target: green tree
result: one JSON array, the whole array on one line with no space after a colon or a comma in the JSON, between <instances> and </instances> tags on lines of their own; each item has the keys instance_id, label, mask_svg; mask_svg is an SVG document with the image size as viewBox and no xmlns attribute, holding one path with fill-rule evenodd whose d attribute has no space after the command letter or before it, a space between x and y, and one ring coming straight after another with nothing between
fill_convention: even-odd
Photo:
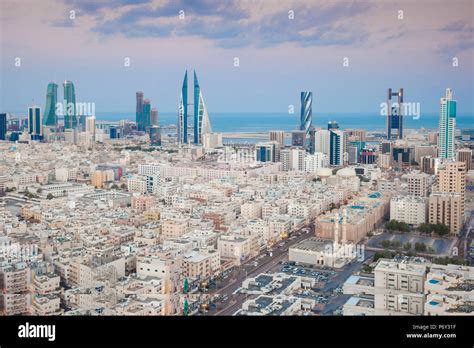
<instances>
[{"instance_id":1,"label":"green tree","mask_svg":"<svg viewBox=\"0 0 474 348\"><path fill-rule=\"evenodd\" d=\"M412 246L410 242L406 242L405 244L404 242L403 248L408 251L409 250L410 250Z\"/></svg>"},{"instance_id":2,"label":"green tree","mask_svg":"<svg viewBox=\"0 0 474 348\"><path fill-rule=\"evenodd\" d=\"M427 249L426 245L424 243L418 242L416 243L415 244L415 250L418 252L425 252Z\"/></svg>"},{"instance_id":3,"label":"green tree","mask_svg":"<svg viewBox=\"0 0 474 348\"><path fill-rule=\"evenodd\" d=\"M384 240L380 243L381 245L384 249L390 248L389 247L391 246L391 242L388 240Z\"/></svg>"},{"instance_id":4,"label":"green tree","mask_svg":"<svg viewBox=\"0 0 474 348\"><path fill-rule=\"evenodd\" d=\"M49 192L46 198L49 200L53 199L55 197L50 193Z\"/></svg>"}]
</instances>

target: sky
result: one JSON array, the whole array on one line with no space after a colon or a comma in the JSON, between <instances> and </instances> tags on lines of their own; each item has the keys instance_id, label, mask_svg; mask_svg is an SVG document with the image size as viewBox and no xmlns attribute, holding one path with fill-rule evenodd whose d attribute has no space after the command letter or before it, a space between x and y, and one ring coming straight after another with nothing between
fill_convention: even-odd
<instances>
[{"instance_id":1,"label":"sky","mask_svg":"<svg viewBox=\"0 0 474 348\"><path fill-rule=\"evenodd\" d=\"M217 112L288 112L289 104L300 110L300 91L313 91L313 113L336 112L344 113L379 112L381 103L385 101L388 88L404 88L405 101L420 103L421 113L438 112L440 99L448 87L453 88L459 114L474 114L474 0L365 1L331 0L304 1L266 0L121 0L98 1L84 0L0 0L0 112L26 112L28 106L35 104L45 108L47 83L54 81L59 85L58 98L63 100L62 82L67 79L75 82L76 102L94 102L96 112L135 112L135 91L142 91L159 112L177 112L184 70L196 70L209 114Z\"/></svg>"}]
</instances>

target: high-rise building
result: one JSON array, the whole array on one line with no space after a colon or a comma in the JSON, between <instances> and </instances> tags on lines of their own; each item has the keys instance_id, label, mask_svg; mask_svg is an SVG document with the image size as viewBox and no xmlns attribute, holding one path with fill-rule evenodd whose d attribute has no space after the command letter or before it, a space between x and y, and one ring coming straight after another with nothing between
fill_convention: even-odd
<instances>
[{"instance_id":1,"label":"high-rise building","mask_svg":"<svg viewBox=\"0 0 474 348\"><path fill-rule=\"evenodd\" d=\"M454 192L433 192L429 198L429 213L428 215L429 223L434 224L440 223L448 226L451 234L458 234L462 226L464 208L463 207L463 198L461 194Z\"/></svg>"},{"instance_id":2,"label":"high-rise building","mask_svg":"<svg viewBox=\"0 0 474 348\"><path fill-rule=\"evenodd\" d=\"M438 140L438 157L443 158L454 158L454 141L455 137L456 115L456 101L452 99L452 89L447 88L445 97L440 99L439 133Z\"/></svg>"},{"instance_id":3,"label":"high-rise building","mask_svg":"<svg viewBox=\"0 0 474 348\"><path fill-rule=\"evenodd\" d=\"M95 116L90 116L86 118L85 130L94 140L95 138L95 123L96 119Z\"/></svg>"},{"instance_id":4,"label":"high-rise building","mask_svg":"<svg viewBox=\"0 0 474 348\"><path fill-rule=\"evenodd\" d=\"M347 134L343 131L335 130L330 131L329 161L330 165L339 166L344 165L347 161Z\"/></svg>"},{"instance_id":5,"label":"high-rise building","mask_svg":"<svg viewBox=\"0 0 474 348\"><path fill-rule=\"evenodd\" d=\"M148 99L144 99L143 102L142 118L141 129L139 127L139 131L140 130L147 132L149 128L151 120L151 109L150 100Z\"/></svg>"},{"instance_id":6,"label":"high-rise building","mask_svg":"<svg viewBox=\"0 0 474 348\"><path fill-rule=\"evenodd\" d=\"M42 132L41 111L40 107L36 106L33 106L28 108L28 132L31 136L32 141L33 140L38 140L41 138Z\"/></svg>"},{"instance_id":7,"label":"high-rise building","mask_svg":"<svg viewBox=\"0 0 474 348\"><path fill-rule=\"evenodd\" d=\"M392 139L392 130L397 130L396 138L403 139L403 116L402 112L403 108L403 96L404 98L403 88L400 88L398 92L392 92L392 88L388 88L388 95L386 107L386 119L387 135L387 139ZM397 97L397 103L392 104L392 99L393 95Z\"/></svg>"},{"instance_id":8,"label":"high-rise building","mask_svg":"<svg viewBox=\"0 0 474 348\"><path fill-rule=\"evenodd\" d=\"M291 132L292 140L292 146L295 147L305 147L306 141L306 131L302 130L295 130Z\"/></svg>"},{"instance_id":9,"label":"high-rise building","mask_svg":"<svg viewBox=\"0 0 474 348\"><path fill-rule=\"evenodd\" d=\"M177 141L181 144L188 144L188 119L187 121L188 113L188 85L187 70L186 70L184 78L181 92L181 96L178 113Z\"/></svg>"},{"instance_id":10,"label":"high-rise building","mask_svg":"<svg viewBox=\"0 0 474 348\"><path fill-rule=\"evenodd\" d=\"M310 137L309 144L309 148L308 150L310 154L315 154L316 152L316 129L312 126L311 125L309 132L309 139Z\"/></svg>"},{"instance_id":11,"label":"high-rise building","mask_svg":"<svg viewBox=\"0 0 474 348\"><path fill-rule=\"evenodd\" d=\"M437 178L436 183L436 187L434 191L452 193L458 193L462 196L461 205L461 211L464 215L465 188L466 184L466 166L465 162L449 161L442 164L438 166Z\"/></svg>"},{"instance_id":12,"label":"high-rise building","mask_svg":"<svg viewBox=\"0 0 474 348\"><path fill-rule=\"evenodd\" d=\"M376 152L374 148L362 148L360 152L360 163L365 164L372 164L376 163Z\"/></svg>"},{"instance_id":13,"label":"high-rise building","mask_svg":"<svg viewBox=\"0 0 474 348\"><path fill-rule=\"evenodd\" d=\"M0 116L0 140L6 140L7 124L7 114L5 113L1 113Z\"/></svg>"},{"instance_id":14,"label":"high-rise building","mask_svg":"<svg viewBox=\"0 0 474 348\"><path fill-rule=\"evenodd\" d=\"M66 107L64 119L64 125L65 129L73 129L77 127L76 103L76 99L74 85L71 81L66 80L63 84L64 90L64 98L66 102Z\"/></svg>"},{"instance_id":15,"label":"high-rise building","mask_svg":"<svg viewBox=\"0 0 474 348\"><path fill-rule=\"evenodd\" d=\"M161 146L161 129L157 125L153 125L149 127L150 145L155 146Z\"/></svg>"},{"instance_id":16,"label":"high-rise building","mask_svg":"<svg viewBox=\"0 0 474 348\"><path fill-rule=\"evenodd\" d=\"M47 91L46 102L45 110L43 116L43 126L56 126L57 122L56 112L57 96L57 91L58 85L55 83L49 83L47 87Z\"/></svg>"},{"instance_id":17,"label":"high-rise building","mask_svg":"<svg viewBox=\"0 0 474 348\"><path fill-rule=\"evenodd\" d=\"M205 105L202 93L197 77L195 70L194 73L194 144L202 144L202 135L204 134L211 133L212 131L208 113Z\"/></svg>"},{"instance_id":18,"label":"high-rise building","mask_svg":"<svg viewBox=\"0 0 474 348\"><path fill-rule=\"evenodd\" d=\"M144 131L143 124L143 102L144 96L143 92L139 91L137 92L136 93L136 116L137 130L142 131Z\"/></svg>"},{"instance_id":19,"label":"high-rise building","mask_svg":"<svg viewBox=\"0 0 474 348\"><path fill-rule=\"evenodd\" d=\"M408 186L408 195L413 196L425 197L428 195L429 181L429 175L425 173L417 173L413 172L415 173L410 173L406 175Z\"/></svg>"},{"instance_id":20,"label":"high-rise building","mask_svg":"<svg viewBox=\"0 0 474 348\"><path fill-rule=\"evenodd\" d=\"M473 154L472 150L468 148L463 148L465 149L459 149L457 152L457 161L465 162L466 164L466 171L468 171L471 169L473 169L472 162L472 154Z\"/></svg>"},{"instance_id":21,"label":"high-rise building","mask_svg":"<svg viewBox=\"0 0 474 348\"><path fill-rule=\"evenodd\" d=\"M339 129L339 125L337 121L333 120L332 120L328 122L328 126L327 129L330 130L337 130Z\"/></svg>"},{"instance_id":22,"label":"high-rise building","mask_svg":"<svg viewBox=\"0 0 474 348\"><path fill-rule=\"evenodd\" d=\"M256 154L256 161L261 162L275 162L277 159L277 151L279 151L279 146L278 142L274 141L270 141L268 142L264 142L256 144L255 148Z\"/></svg>"},{"instance_id":23,"label":"high-rise building","mask_svg":"<svg viewBox=\"0 0 474 348\"><path fill-rule=\"evenodd\" d=\"M285 132L283 131L270 131L269 134L269 140L278 142L280 148L284 147L285 143Z\"/></svg>"},{"instance_id":24,"label":"high-rise building","mask_svg":"<svg viewBox=\"0 0 474 348\"><path fill-rule=\"evenodd\" d=\"M301 100L300 123L300 130L305 131L306 135L309 135L309 131L312 124L312 92L301 92Z\"/></svg>"},{"instance_id":25,"label":"high-rise building","mask_svg":"<svg viewBox=\"0 0 474 348\"><path fill-rule=\"evenodd\" d=\"M320 152L326 154L328 157L330 154L330 131L322 129L323 130L317 130L315 133L315 152Z\"/></svg>"},{"instance_id":26,"label":"high-rise building","mask_svg":"<svg viewBox=\"0 0 474 348\"><path fill-rule=\"evenodd\" d=\"M387 154L385 153L391 154L393 145L392 142L388 141L382 141L380 145L380 150L382 154Z\"/></svg>"},{"instance_id":27,"label":"high-rise building","mask_svg":"<svg viewBox=\"0 0 474 348\"><path fill-rule=\"evenodd\" d=\"M425 173L433 175L433 174L437 174L438 167L441 162L441 159L436 157L430 156L423 156L420 159L421 172Z\"/></svg>"},{"instance_id":28,"label":"high-rise building","mask_svg":"<svg viewBox=\"0 0 474 348\"><path fill-rule=\"evenodd\" d=\"M150 127L151 126L158 126L158 112L156 108L152 108L151 111Z\"/></svg>"}]
</instances>

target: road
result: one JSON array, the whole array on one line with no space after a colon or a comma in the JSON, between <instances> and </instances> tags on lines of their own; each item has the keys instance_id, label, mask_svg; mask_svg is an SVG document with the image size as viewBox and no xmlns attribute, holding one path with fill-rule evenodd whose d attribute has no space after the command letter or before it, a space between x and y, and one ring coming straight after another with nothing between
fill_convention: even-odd
<instances>
[{"instance_id":1,"label":"road","mask_svg":"<svg viewBox=\"0 0 474 348\"><path fill-rule=\"evenodd\" d=\"M301 241L310 237L314 237L314 225L310 224L303 227L290 235L291 240L287 239L282 247L278 247L279 242L273 247L272 256L270 257L267 252L261 254L247 261L239 267L234 267L234 269L225 282L217 282L217 288L209 292L211 296L217 293L223 296L227 296L228 300L220 304L220 308L216 310L210 311L205 315L231 315L238 310L246 299L247 295L243 294L233 294L241 285L246 278L255 276L261 273L264 273L277 266L279 262L285 260L288 256L288 248ZM309 233L304 233L303 230L309 228ZM253 264L257 259L258 265L256 266ZM297 236L298 232L302 235Z\"/></svg>"}]
</instances>

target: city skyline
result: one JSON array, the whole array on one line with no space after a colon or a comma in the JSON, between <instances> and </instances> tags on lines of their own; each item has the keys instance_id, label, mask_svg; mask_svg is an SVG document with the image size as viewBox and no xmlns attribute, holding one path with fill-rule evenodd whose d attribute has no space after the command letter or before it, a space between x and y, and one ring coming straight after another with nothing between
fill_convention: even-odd
<instances>
[{"instance_id":1,"label":"city skyline","mask_svg":"<svg viewBox=\"0 0 474 348\"><path fill-rule=\"evenodd\" d=\"M447 7L438 1L431 1L429 7L402 1L399 5L369 1L309 2L305 4L287 1L273 7L264 2L257 5L244 1L233 1L226 8L219 2L157 2L139 1L131 5L122 0L114 2L115 14L110 11L110 4L94 4L60 0L47 2L27 1L21 5L8 1L2 3L2 62L3 87L0 99L2 109L12 113L26 110L33 100L44 108L44 86L63 77L73 81L79 91L78 101L96 102L98 111L124 112L134 110L134 100L129 96L142 89L156 104L159 112L175 112L179 94L179 77L190 65L200 72L211 112L287 112L289 104L298 107L300 90L312 91L314 111L325 112L378 111L380 103L386 100L383 90L389 86L405 88L405 101L421 103L422 112L437 112L438 91L450 87L456 90L461 114L473 114L473 26L468 14L472 11L472 1L454 1ZM59 51L47 43L47 51L42 47L38 35L68 42L68 49ZM27 8L36 10L41 20L25 18ZM26 19L30 30L27 34L21 27ZM135 26L133 31L124 32L123 26ZM185 10L183 19L179 18L181 9ZM232 86L232 93L227 89L221 85ZM20 66L15 66L16 58L20 58ZM69 11L75 11L71 20ZM361 29L354 34L353 27Z\"/></svg>"}]
</instances>

